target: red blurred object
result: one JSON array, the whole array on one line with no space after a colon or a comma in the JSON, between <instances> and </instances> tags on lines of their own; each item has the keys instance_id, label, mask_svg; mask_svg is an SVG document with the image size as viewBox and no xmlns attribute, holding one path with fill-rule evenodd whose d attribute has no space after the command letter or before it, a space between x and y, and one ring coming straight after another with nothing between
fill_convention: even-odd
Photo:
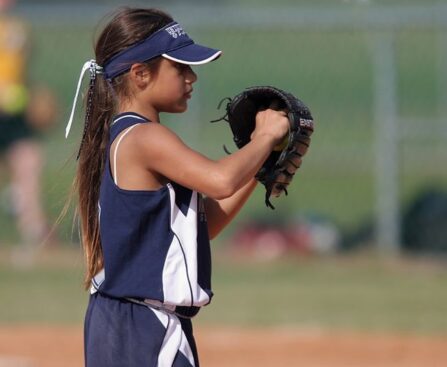
<instances>
[{"instance_id":1,"label":"red blurred object","mask_svg":"<svg viewBox=\"0 0 447 367\"><path fill-rule=\"evenodd\" d=\"M313 220L306 218L289 225L268 224L260 222L251 222L240 225L239 229L236 231L230 240L230 248L233 253L241 255L248 255L257 259L266 260L277 258L291 254L303 255L322 254L332 253L337 249L339 242L339 232L335 225L326 220Z\"/></svg>"}]
</instances>

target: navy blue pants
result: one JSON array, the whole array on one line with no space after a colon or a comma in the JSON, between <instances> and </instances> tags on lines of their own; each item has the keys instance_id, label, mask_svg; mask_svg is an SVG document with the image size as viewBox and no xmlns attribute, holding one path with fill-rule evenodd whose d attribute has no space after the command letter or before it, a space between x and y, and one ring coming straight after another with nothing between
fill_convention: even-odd
<instances>
[{"instance_id":1,"label":"navy blue pants","mask_svg":"<svg viewBox=\"0 0 447 367\"><path fill-rule=\"evenodd\" d=\"M193 334L191 320L185 319L124 300L107 297L99 293L91 295L85 318L84 338L85 358L85 367L199 367L197 352Z\"/></svg>"}]
</instances>

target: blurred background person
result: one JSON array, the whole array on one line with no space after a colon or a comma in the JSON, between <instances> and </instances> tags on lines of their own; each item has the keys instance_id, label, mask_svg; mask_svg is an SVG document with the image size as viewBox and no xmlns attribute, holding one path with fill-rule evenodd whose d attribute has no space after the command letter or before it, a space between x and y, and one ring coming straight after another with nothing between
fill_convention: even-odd
<instances>
[{"instance_id":1,"label":"blurred background person","mask_svg":"<svg viewBox=\"0 0 447 367\"><path fill-rule=\"evenodd\" d=\"M28 256L33 254L38 247L47 237L49 226L41 201L41 177L45 159L39 136L54 123L57 108L54 94L45 86L36 84L31 87L26 73L29 67L30 35L27 23L9 13L15 2L11 0L0 0L0 159L2 163L0 175L7 178L8 185L2 189L12 215L14 215L21 242L14 254Z\"/></svg>"}]
</instances>

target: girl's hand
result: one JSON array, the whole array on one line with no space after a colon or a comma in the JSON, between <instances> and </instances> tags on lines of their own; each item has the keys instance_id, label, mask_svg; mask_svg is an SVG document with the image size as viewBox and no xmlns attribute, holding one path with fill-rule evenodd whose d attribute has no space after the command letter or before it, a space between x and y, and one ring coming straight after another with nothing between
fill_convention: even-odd
<instances>
[{"instance_id":1,"label":"girl's hand","mask_svg":"<svg viewBox=\"0 0 447 367\"><path fill-rule=\"evenodd\" d=\"M258 112L256 116L256 126L251 136L252 141L259 136L264 135L269 136L272 140L274 146L282 142L289 131L289 121L287 115L285 111L278 111L270 108L265 110Z\"/></svg>"}]
</instances>

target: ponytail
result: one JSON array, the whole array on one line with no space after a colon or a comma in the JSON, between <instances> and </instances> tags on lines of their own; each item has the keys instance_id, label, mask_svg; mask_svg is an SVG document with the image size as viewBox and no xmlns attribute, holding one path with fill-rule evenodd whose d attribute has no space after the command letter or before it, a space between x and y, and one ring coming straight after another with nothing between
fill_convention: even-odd
<instances>
[{"instance_id":1,"label":"ponytail","mask_svg":"<svg viewBox=\"0 0 447 367\"><path fill-rule=\"evenodd\" d=\"M83 136L78 153L78 164L75 182L79 198L78 207L81 223L81 237L87 269L85 279L85 286L88 287L93 276L99 272L103 266L103 258L99 230L99 213L98 206L101 177L104 169L105 153L108 142L109 128L109 122L113 116L115 108L113 97L107 82L101 77L91 79L87 99L86 112Z\"/></svg>"},{"instance_id":2,"label":"ponytail","mask_svg":"<svg viewBox=\"0 0 447 367\"><path fill-rule=\"evenodd\" d=\"M101 68L91 59L88 69L90 69L90 82L86 102L86 109L83 134L78 153L78 165L73 190L78 192L78 203L77 212L80 218L81 238L86 265L86 271L84 279L85 289L89 288L92 279L104 266L104 261L99 228L99 199L101 178L105 168L106 151L109 141L109 129L112 118L117 112L117 98L130 98L126 73L107 81L102 74ZM97 40L95 50L96 59L99 65L104 65L106 61L121 51L145 38L172 21L172 17L165 13L155 9L143 9L121 8L106 26ZM67 129L67 135L69 130L73 116L73 110ZM84 65L83 72L88 68Z\"/></svg>"}]
</instances>

